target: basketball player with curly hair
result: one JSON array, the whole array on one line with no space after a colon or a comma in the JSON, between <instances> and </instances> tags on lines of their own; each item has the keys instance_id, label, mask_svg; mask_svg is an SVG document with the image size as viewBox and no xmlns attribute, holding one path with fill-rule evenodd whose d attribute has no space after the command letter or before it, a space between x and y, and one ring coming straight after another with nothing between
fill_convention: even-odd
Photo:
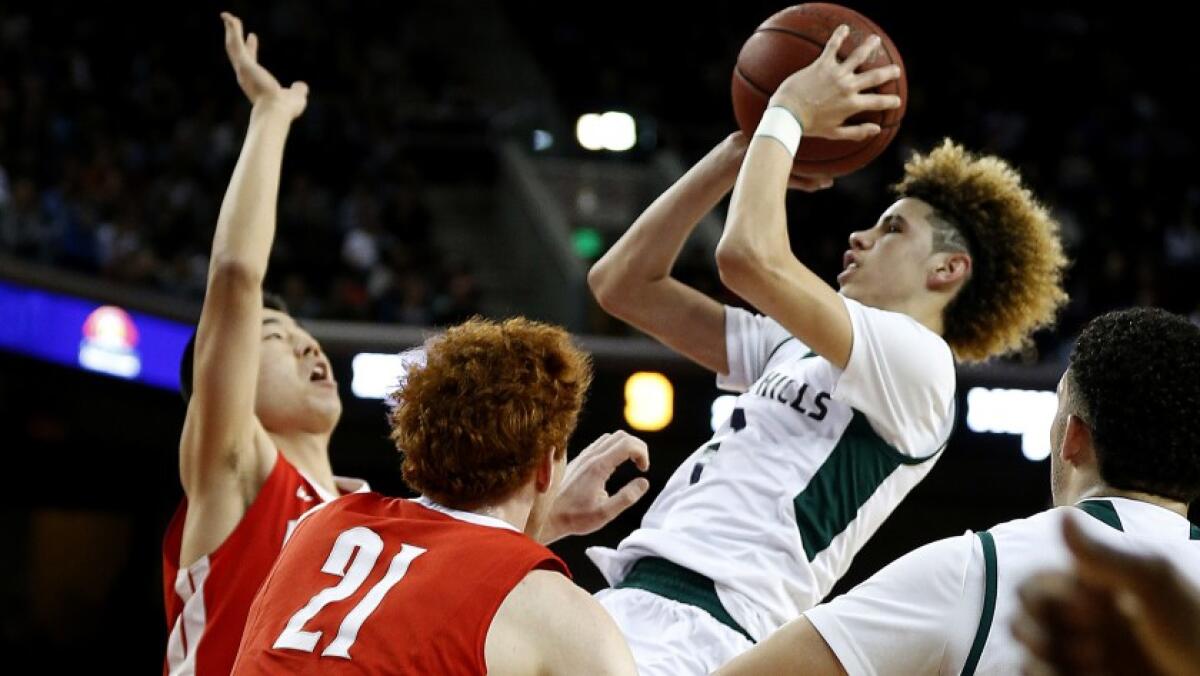
<instances>
[{"instance_id":1,"label":"basketball player with curly hair","mask_svg":"<svg viewBox=\"0 0 1200 676\"><path fill-rule=\"evenodd\" d=\"M811 190L830 186L829 179L791 177L793 141L800 136L860 140L880 132L876 124L845 125L856 112L898 107L898 97L863 93L900 75L895 65L855 72L880 42L872 37L842 61L836 55L849 30L843 25L813 64L787 78L770 101L770 116L794 127L787 133L762 126L751 140L737 133L722 142L652 204L589 272L589 283L601 307L716 373L718 386L741 393L730 418L678 468L637 529L615 549L592 549L589 554L613 587L598 596L620 625L644 674L706 674L822 601L856 554L899 503L929 472L950 436L955 414L955 363L981 361L1024 346L1033 330L1050 325L1066 298L1061 282L1065 261L1056 223L1009 165L996 157L977 156L950 141L908 162L892 203L874 223L851 234L837 291L798 260L788 236L785 198L789 187ZM716 258L723 283L766 316L723 305L670 277L672 265L692 228L732 189L732 199Z\"/></svg>"}]
</instances>

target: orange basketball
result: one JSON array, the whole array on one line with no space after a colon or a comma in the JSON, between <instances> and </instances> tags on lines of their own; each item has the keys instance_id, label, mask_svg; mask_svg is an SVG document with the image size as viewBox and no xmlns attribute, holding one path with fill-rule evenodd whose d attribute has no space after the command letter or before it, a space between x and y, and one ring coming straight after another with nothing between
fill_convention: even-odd
<instances>
[{"instance_id":1,"label":"orange basketball","mask_svg":"<svg viewBox=\"0 0 1200 676\"><path fill-rule=\"evenodd\" d=\"M788 76L812 63L822 52L833 31L842 23L850 27L850 33L837 54L842 60L871 35L879 35L882 44L861 67L860 71L893 64L901 66L900 77L868 92L900 95L901 107L892 110L863 112L850 118L846 124L873 122L881 127L881 133L862 141L831 140L806 136L801 141L794 163L793 174L805 176L825 175L835 177L846 175L866 165L880 154L896 135L907 105L907 78L900 55L891 39L872 21L851 9L828 3L808 3L787 8L768 18L745 43L739 54L732 78L732 99L735 117L742 131L749 136L753 134L775 90Z\"/></svg>"}]
</instances>

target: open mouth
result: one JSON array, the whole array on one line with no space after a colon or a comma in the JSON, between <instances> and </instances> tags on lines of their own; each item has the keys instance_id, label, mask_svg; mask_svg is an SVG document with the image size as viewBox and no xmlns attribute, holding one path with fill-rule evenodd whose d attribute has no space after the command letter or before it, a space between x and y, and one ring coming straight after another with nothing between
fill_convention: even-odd
<instances>
[{"instance_id":1,"label":"open mouth","mask_svg":"<svg viewBox=\"0 0 1200 676\"><path fill-rule=\"evenodd\" d=\"M843 258L843 271L838 275L839 279L849 275L859 269L860 265L852 251L846 251Z\"/></svg>"},{"instance_id":2,"label":"open mouth","mask_svg":"<svg viewBox=\"0 0 1200 676\"><path fill-rule=\"evenodd\" d=\"M846 251L843 258L843 268L845 272L853 269L857 269L859 265L852 251Z\"/></svg>"},{"instance_id":3,"label":"open mouth","mask_svg":"<svg viewBox=\"0 0 1200 676\"><path fill-rule=\"evenodd\" d=\"M310 382L324 382L330 380L330 375L328 366L322 362L315 365L310 373Z\"/></svg>"}]
</instances>

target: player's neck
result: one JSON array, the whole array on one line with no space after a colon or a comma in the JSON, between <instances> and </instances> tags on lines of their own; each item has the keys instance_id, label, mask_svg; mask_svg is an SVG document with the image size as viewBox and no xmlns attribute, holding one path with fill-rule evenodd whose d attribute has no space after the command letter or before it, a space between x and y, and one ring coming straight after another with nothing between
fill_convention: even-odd
<instances>
[{"instance_id":1,"label":"player's neck","mask_svg":"<svg viewBox=\"0 0 1200 676\"><path fill-rule=\"evenodd\" d=\"M1188 514L1188 506L1184 503L1168 498L1138 491L1119 490L1103 484L1099 484L1087 490L1082 491L1075 503L1086 499L1103 498L1122 498L1144 502L1172 511L1186 518Z\"/></svg>"},{"instance_id":2,"label":"player's neck","mask_svg":"<svg viewBox=\"0 0 1200 676\"><path fill-rule=\"evenodd\" d=\"M528 487L522 487L503 499L485 503L479 503L455 508L464 511L501 520L522 531L526 530L534 504L534 496Z\"/></svg>"},{"instance_id":3,"label":"player's neck","mask_svg":"<svg viewBox=\"0 0 1200 676\"><path fill-rule=\"evenodd\" d=\"M317 434L305 432L283 433L268 432L275 445L291 464L331 493L336 494L337 490L333 480L332 468L328 456L329 433Z\"/></svg>"}]
</instances>

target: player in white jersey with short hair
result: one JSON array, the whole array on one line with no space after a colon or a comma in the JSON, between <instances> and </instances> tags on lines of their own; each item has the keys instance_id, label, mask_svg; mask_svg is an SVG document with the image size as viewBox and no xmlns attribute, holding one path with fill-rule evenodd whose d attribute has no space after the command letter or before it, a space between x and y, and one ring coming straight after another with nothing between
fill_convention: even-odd
<instances>
[{"instance_id":1,"label":"player in white jersey with short hair","mask_svg":"<svg viewBox=\"0 0 1200 676\"><path fill-rule=\"evenodd\" d=\"M1064 521L1063 538L1073 557L1071 570L1040 571L1021 584L1017 591L1022 609L1011 622L1012 635L1025 647L1025 673L1052 676L1074 674L1121 673L1195 675L1200 664L1200 585L1192 584L1181 571L1157 555L1111 548L1084 534L1077 518Z\"/></svg>"},{"instance_id":2,"label":"player in white jersey with short hair","mask_svg":"<svg viewBox=\"0 0 1200 676\"><path fill-rule=\"evenodd\" d=\"M954 358L978 361L1021 345L1033 329L1051 322L1065 296L1060 286L1063 257L1055 224L1005 163L992 157L976 158L951 142L909 163L895 202L871 228L851 234L839 294L793 256L787 234L785 199L788 186L811 190L829 186L828 179L790 177L797 135L860 139L879 132L877 125L842 126L847 117L862 110L895 107L897 98L860 93L899 75L892 66L855 73L878 43L868 40L842 62L835 56L848 31L836 30L820 59L783 82L755 139L729 136L653 204L591 270L588 281L602 307L716 373L722 386L743 392L728 423L676 471L638 528L616 549L589 552L613 588L598 595L626 634L642 674L707 673L823 599L882 521L929 470L951 431L954 417ZM671 267L690 231L734 187L717 261L724 282L768 317L727 307L670 277Z\"/></svg>"},{"instance_id":3,"label":"player in white jersey with short hair","mask_svg":"<svg viewBox=\"0 0 1200 676\"><path fill-rule=\"evenodd\" d=\"M801 674L1020 674L1024 651L1009 629L1020 611L1019 586L1034 572L1069 569L1072 555L1062 537L1064 521L1072 516L1086 535L1112 548L1156 556L1172 564L1193 585L1200 585L1200 528L1187 520L1188 505L1200 496L1200 417L1200 328L1162 310L1142 308L1111 313L1092 321L1081 335L1059 387L1059 406L1052 426L1051 487L1056 508L980 532L949 538L924 546L890 564L853 590L813 609L722 669L722 676Z\"/></svg>"}]
</instances>

